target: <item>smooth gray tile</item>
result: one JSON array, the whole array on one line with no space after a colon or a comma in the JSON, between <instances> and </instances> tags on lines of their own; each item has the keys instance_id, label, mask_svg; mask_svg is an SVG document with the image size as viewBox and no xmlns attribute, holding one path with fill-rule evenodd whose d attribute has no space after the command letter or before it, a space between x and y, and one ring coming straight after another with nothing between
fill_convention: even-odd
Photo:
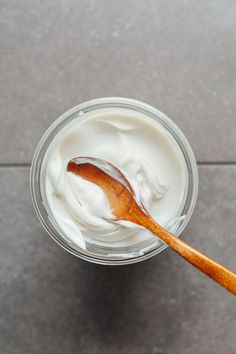
<instances>
[{"instance_id":1,"label":"smooth gray tile","mask_svg":"<svg viewBox=\"0 0 236 354\"><path fill-rule=\"evenodd\" d=\"M235 113L236 109L236 5L235 1L208 0L188 1L155 0L141 1L130 0L123 2L112 0L89 1L81 0L63 0L33 1L27 0L17 1L0 0L0 92L0 163L29 162L39 138L51 122L66 110L84 100L104 96L123 96L132 97L151 103L174 119L184 131L192 144L199 161L235 161L236 151L235 137L236 125Z\"/></svg>"},{"instance_id":2,"label":"smooth gray tile","mask_svg":"<svg viewBox=\"0 0 236 354\"><path fill-rule=\"evenodd\" d=\"M106 267L93 265L77 259L64 251L46 235L39 223L32 207L29 192L29 170L25 168L0 168L0 345L0 353L8 354L13 353L21 354L30 353L38 354L47 353L62 354L66 353L105 354L147 354L151 353L178 354L236 354L236 315L235 298L182 260L169 250L148 261L136 265L119 267ZM236 187L236 167L204 167L200 167L200 192L197 207L183 237L191 243L226 265L236 269L235 255L236 243L235 233Z\"/></svg>"}]
</instances>

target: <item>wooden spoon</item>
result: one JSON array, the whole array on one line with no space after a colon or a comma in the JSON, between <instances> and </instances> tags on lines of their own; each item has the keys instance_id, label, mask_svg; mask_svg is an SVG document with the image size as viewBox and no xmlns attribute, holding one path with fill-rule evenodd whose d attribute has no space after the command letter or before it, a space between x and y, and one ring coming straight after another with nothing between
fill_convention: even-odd
<instances>
[{"instance_id":1,"label":"wooden spoon","mask_svg":"<svg viewBox=\"0 0 236 354\"><path fill-rule=\"evenodd\" d=\"M131 186L125 176L114 166L105 160L87 157L79 157L68 161L67 171L75 174L99 186L107 196L113 214L117 220L127 220L142 226L151 231L182 257L194 266L224 287L236 296L236 274L198 251L182 240L175 236L155 222L143 206L138 205L135 199L135 194Z\"/></svg>"}]
</instances>

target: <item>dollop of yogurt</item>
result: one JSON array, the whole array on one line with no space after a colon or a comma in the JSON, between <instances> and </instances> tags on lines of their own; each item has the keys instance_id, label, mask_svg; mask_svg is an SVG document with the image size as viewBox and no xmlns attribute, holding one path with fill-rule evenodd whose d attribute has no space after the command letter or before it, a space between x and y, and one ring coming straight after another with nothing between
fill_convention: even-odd
<instances>
[{"instance_id":1,"label":"dollop of yogurt","mask_svg":"<svg viewBox=\"0 0 236 354\"><path fill-rule=\"evenodd\" d=\"M181 215L186 198L186 193L188 181L186 163L181 150L171 134L158 122L140 113L129 111L125 109L102 109L80 115L61 129L51 143L44 158L43 167L45 174L45 185L43 191L47 205L53 217L67 240L84 249L88 243L117 247L123 247L137 244L153 236L146 230L130 222L115 222L106 196L98 186L72 173L67 171L67 165L70 160L79 156L88 156L107 160L117 167L127 178L135 192L138 203L142 203L155 220L174 233L182 219Z\"/></svg>"}]
</instances>

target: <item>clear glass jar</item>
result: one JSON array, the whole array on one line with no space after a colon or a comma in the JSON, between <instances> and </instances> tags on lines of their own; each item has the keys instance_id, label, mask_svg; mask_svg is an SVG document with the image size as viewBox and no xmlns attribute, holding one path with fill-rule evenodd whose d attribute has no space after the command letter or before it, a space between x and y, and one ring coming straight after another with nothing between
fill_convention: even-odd
<instances>
[{"instance_id":1,"label":"clear glass jar","mask_svg":"<svg viewBox=\"0 0 236 354\"><path fill-rule=\"evenodd\" d=\"M186 162L188 183L184 205L180 216L185 216L175 232L177 236L184 230L192 214L196 201L198 189L198 175L196 161L192 150L186 138L179 128L164 114L155 108L142 102L131 99L109 97L111 98L101 98L82 103L66 112L60 117L50 126L41 139L36 149L32 162L30 178L31 191L33 203L38 216L42 224L51 237L67 251L80 258L99 264L118 265L135 263L149 258L159 253L165 249L167 245L149 240L143 242L139 244L119 249L115 249L98 246L88 246L86 250L82 249L70 242L57 223L44 200L42 189L44 181L44 175L42 169L43 160L49 146L54 138L62 128L76 118L86 119L86 113L94 110L111 108L124 109L139 112L159 122L172 136L180 147Z\"/></svg>"}]
</instances>

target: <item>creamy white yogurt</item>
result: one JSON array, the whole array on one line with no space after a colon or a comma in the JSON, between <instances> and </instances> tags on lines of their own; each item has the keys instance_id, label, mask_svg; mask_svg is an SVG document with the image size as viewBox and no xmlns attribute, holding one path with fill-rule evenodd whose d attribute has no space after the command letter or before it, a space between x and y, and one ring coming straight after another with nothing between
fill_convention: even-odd
<instances>
[{"instance_id":1,"label":"creamy white yogurt","mask_svg":"<svg viewBox=\"0 0 236 354\"><path fill-rule=\"evenodd\" d=\"M76 118L59 132L50 145L44 160L45 178L45 196L52 214L68 240L85 249L88 242L113 247L123 247L136 244L148 238L153 237L149 232L129 222L112 222L113 215L108 202L102 190L97 186L67 171L67 165L70 160L78 156L90 156L104 159L116 166L125 174L135 191L138 202L142 203L157 222L174 232L181 221L180 216L184 206L188 185L187 168L182 152L172 136L159 123L139 113L123 109L101 109Z\"/></svg>"}]
</instances>

